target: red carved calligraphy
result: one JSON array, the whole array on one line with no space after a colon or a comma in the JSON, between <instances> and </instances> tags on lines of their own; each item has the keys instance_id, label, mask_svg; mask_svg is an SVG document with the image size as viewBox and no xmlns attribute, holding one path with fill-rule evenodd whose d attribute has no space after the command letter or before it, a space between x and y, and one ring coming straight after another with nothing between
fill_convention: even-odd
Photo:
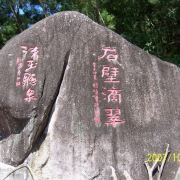
<instances>
[{"instance_id":1,"label":"red carved calligraphy","mask_svg":"<svg viewBox=\"0 0 180 180\"><path fill-rule=\"evenodd\" d=\"M94 106L94 120L96 124L99 124L101 122L100 117L100 111L99 104L98 89L98 81L97 76L96 63L93 63L93 90Z\"/></svg>"},{"instance_id":2,"label":"red carved calligraphy","mask_svg":"<svg viewBox=\"0 0 180 180\"><path fill-rule=\"evenodd\" d=\"M110 109L105 109L106 117L107 119L105 123L106 125L110 125L114 127L118 126L117 125L125 123L125 121L121 120L121 119L120 117L121 113L120 109L116 109L108 108Z\"/></svg>"},{"instance_id":3,"label":"red carved calligraphy","mask_svg":"<svg viewBox=\"0 0 180 180\"><path fill-rule=\"evenodd\" d=\"M98 57L98 59L99 61L105 58L110 62L112 62L117 61L118 57L117 51L116 48L107 47L103 47L105 48L102 48L103 52L103 55Z\"/></svg>"},{"instance_id":4,"label":"red carved calligraphy","mask_svg":"<svg viewBox=\"0 0 180 180\"><path fill-rule=\"evenodd\" d=\"M39 54L38 48L36 46L35 48L31 48L30 51L32 53L31 57L33 60L33 61L37 62L39 57L38 52Z\"/></svg>"},{"instance_id":5,"label":"red carved calligraphy","mask_svg":"<svg viewBox=\"0 0 180 180\"><path fill-rule=\"evenodd\" d=\"M126 122L125 121L121 119L121 112L120 105L122 101L121 93L119 76L120 76L119 64L118 60L117 62L119 56L116 48L114 47L103 47L102 50L101 54L98 58L96 62L93 62L93 85L94 109L94 119L96 123L101 121L100 119L101 115L100 111L104 113L105 120L104 121L105 125L114 127L114 128L118 125L123 124ZM97 67L99 63L100 65L100 69L99 67L101 73L100 75L101 79L97 76ZM103 101L104 102L103 107L105 107L104 110L100 110L100 105ZM101 85L102 87L99 86L99 80L101 80ZM101 96L103 96L102 98L101 100ZM100 93L98 92L101 91Z\"/></svg>"},{"instance_id":6,"label":"red carved calligraphy","mask_svg":"<svg viewBox=\"0 0 180 180\"><path fill-rule=\"evenodd\" d=\"M118 102L120 105L121 101L121 93L120 95L121 90L113 88L106 91L108 91L108 102Z\"/></svg>"},{"instance_id":7,"label":"red carved calligraphy","mask_svg":"<svg viewBox=\"0 0 180 180\"><path fill-rule=\"evenodd\" d=\"M25 73L23 78L23 82L22 83L24 88L28 88L30 86L35 86L37 82L36 75L36 74L29 73Z\"/></svg>"},{"instance_id":8,"label":"red carved calligraphy","mask_svg":"<svg viewBox=\"0 0 180 180\"><path fill-rule=\"evenodd\" d=\"M35 91L31 89L28 89L26 93L26 98L25 96L24 100L29 103L32 101L38 100L37 99L35 96Z\"/></svg>"},{"instance_id":9,"label":"red carved calligraphy","mask_svg":"<svg viewBox=\"0 0 180 180\"><path fill-rule=\"evenodd\" d=\"M118 68L114 67L110 67L106 65L107 66L103 66L102 73L102 77L104 78L104 82L107 83L118 83L121 82L117 80L117 77L119 73Z\"/></svg>"},{"instance_id":10,"label":"red carved calligraphy","mask_svg":"<svg viewBox=\"0 0 180 180\"><path fill-rule=\"evenodd\" d=\"M28 72L35 69L37 67L37 63L32 60L28 60L27 63L27 70L26 68L25 72Z\"/></svg>"},{"instance_id":11,"label":"red carved calligraphy","mask_svg":"<svg viewBox=\"0 0 180 180\"><path fill-rule=\"evenodd\" d=\"M35 89L34 89L37 84L36 72L35 71L37 67L38 63L39 53L38 47L34 47L20 46L21 48L22 54L22 58L18 57L16 63L17 67L17 71L16 86L20 88L22 85L22 89L26 92L25 93L24 101L29 103L37 100ZM22 72L22 68L24 67L24 72Z\"/></svg>"},{"instance_id":12,"label":"red carved calligraphy","mask_svg":"<svg viewBox=\"0 0 180 180\"><path fill-rule=\"evenodd\" d=\"M18 57L16 61L17 71L16 83L16 87L21 86L21 84L20 80L21 78L20 79L21 76L21 70L23 66L23 62L21 58Z\"/></svg>"}]
</instances>

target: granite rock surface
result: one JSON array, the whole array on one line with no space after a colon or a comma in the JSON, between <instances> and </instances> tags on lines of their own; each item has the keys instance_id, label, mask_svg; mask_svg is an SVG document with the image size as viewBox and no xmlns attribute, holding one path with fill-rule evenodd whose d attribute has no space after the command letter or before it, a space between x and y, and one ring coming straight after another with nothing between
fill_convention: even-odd
<instances>
[{"instance_id":1,"label":"granite rock surface","mask_svg":"<svg viewBox=\"0 0 180 180\"><path fill-rule=\"evenodd\" d=\"M180 69L176 66L163 61L133 45L123 38L110 30L99 25L80 13L74 12L62 12L49 17L41 21L8 42L0 51L0 162L16 166L24 162L30 166L37 179L50 180L109 180L115 169L116 179L127 180L131 178L135 180L149 179L144 164L145 159L151 161L152 154L161 154L165 153L166 144L170 144L171 158L166 164L162 176L162 180L169 180L174 179L179 167L180 155Z\"/></svg>"}]
</instances>

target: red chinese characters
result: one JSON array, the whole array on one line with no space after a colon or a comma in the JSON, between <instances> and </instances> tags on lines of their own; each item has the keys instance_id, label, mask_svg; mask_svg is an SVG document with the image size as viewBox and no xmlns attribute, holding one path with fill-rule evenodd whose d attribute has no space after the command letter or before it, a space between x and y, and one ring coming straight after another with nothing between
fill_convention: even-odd
<instances>
[{"instance_id":1,"label":"red chinese characters","mask_svg":"<svg viewBox=\"0 0 180 180\"><path fill-rule=\"evenodd\" d=\"M27 63L27 67L25 71L26 72L30 72L30 71L35 69L37 66L37 62L36 62L32 60L28 60Z\"/></svg>"},{"instance_id":2,"label":"red chinese characters","mask_svg":"<svg viewBox=\"0 0 180 180\"><path fill-rule=\"evenodd\" d=\"M23 62L21 58L18 57L16 61L17 72L16 81L16 87L22 86L21 85L21 80L20 82L21 78L21 74L22 72L21 71L23 66Z\"/></svg>"},{"instance_id":3,"label":"red chinese characters","mask_svg":"<svg viewBox=\"0 0 180 180\"><path fill-rule=\"evenodd\" d=\"M120 106L122 101L121 90L119 87L120 85L120 74L118 58L119 56L115 47L103 47L102 50L100 57L99 55L97 61L93 63L93 90L94 96L93 94L94 100L94 118L96 123L101 121L100 118L101 117L100 110L100 106L99 104L103 102L103 105L104 109L101 109L102 114L103 112L103 117L106 117L103 121L105 125L114 127L114 128L118 125L124 124L126 122L125 121L121 119L121 111ZM97 72L96 70L98 65L102 68L97 68L100 69L101 75L99 79L97 76ZM101 80L101 87L100 89L98 81ZM101 91L100 93L98 92Z\"/></svg>"},{"instance_id":4,"label":"red chinese characters","mask_svg":"<svg viewBox=\"0 0 180 180\"><path fill-rule=\"evenodd\" d=\"M21 86L24 92L25 90L25 94L24 101L29 103L37 100L35 89L35 87L37 84L36 69L38 64L39 52L38 47L32 47L28 48L27 46L21 46L22 53L22 57L20 59L18 56L17 61L17 70L16 87L20 88ZM24 73L22 70L24 67Z\"/></svg>"},{"instance_id":5,"label":"red chinese characters","mask_svg":"<svg viewBox=\"0 0 180 180\"><path fill-rule=\"evenodd\" d=\"M101 122L100 117L100 110L99 103L98 88L98 83L97 74L96 65L98 64L94 63L93 64L93 90L94 106L94 120L96 124L99 124Z\"/></svg>"},{"instance_id":6,"label":"red chinese characters","mask_svg":"<svg viewBox=\"0 0 180 180\"><path fill-rule=\"evenodd\" d=\"M107 83L118 83L121 82L117 80L117 75L118 77L119 72L118 68L114 67L110 67L106 65L107 66L103 66L102 73L102 78L104 78L104 82Z\"/></svg>"},{"instance_id":7,"label":"red chinese characters","mask_svg":"<svg viewBox=\"0 0 180 180\"><path fill-rule=\"evenodd\" d=\"M119 108L115 109L109 108L110 109L105 109L105 111L107 119L105 123L105 124L109 126L110 125L114 127L118 126L117 125L125 123L125 121L121 120L120 116L121 114L121 112Z\"/></svg>"},{"instance_id":8,"label":"red chinese characters","mask_svg":"<svg viewBox=\"0 0 180 180\"><path fill-rule=\"evenodd\" d=\"M120 105L121 101L121 92L120 94L121 90L117 89L116 89L112 87L112 89L108 89L107 91L108 93L107 98L108 102L118 102Z\"/></svg>"},{"instance_id":9,"label":"red chinese characters","mask_svg":"<svg viewBox=\"0 0 180 180\"><path fill-rule=\"evenodd\" d=\"M26 98L25 96L24 100L29 103L32 101L38 100L37 99L35 96L35 91L30 88L26 91Z\"/></svg>"},{"instance_id":10,"label":"red chinese characters","mask_svg":"<svg viewBox=\"0 0 180 180\"><path fill-rule=\"evenodd\" d=\"M109 62L113 62L117 61L118 57L117 51L116 48L107 47L103 47L105 48L102 48L103 52L103 55L98 57L98 59L99 61L103 59L105 59L109 61Z\"/></svg>"},{"instance_id":11,"label":"red chinese characters","mask_svg":"<svg viewBox=\"0 0 180 180\"><path fill-rule=\"evenodd\" d=\"M39 53L38 55L39 52L37 47L33 48L30 48L31 56L32 60L35 62L37 62L39 57Z\"/></svg>"},{"instance_id":12,"label":"red chinese characters","mask_svg":"<svg viewBox=\"0 0 180 180\"><path fill-rule=\"evenodd\" d=\"M37 81L36 76L36 74L30 73L24 73L23 82L22 82L24 90L25 89L27 89L30 85L31 87L36 85Z\"/></svg>"}]
</instances>

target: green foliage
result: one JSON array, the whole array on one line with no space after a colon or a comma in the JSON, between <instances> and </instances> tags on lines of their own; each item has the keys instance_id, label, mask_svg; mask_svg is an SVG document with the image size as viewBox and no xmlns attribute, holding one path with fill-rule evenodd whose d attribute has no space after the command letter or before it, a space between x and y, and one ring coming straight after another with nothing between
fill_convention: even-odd
<instances>
[{"instance_id":1,"label":"green foliage","mask_svg":"<svg viewBox=\"0 0 180 180\"><path fill-rule=\"evenodd\" d=\"M148 2L155 5L156 4L161 2L158 0L148 0Z\"/></svg>"},{"instance_id":2,"label":"green foliage","mask_svg":"<svg viewBox=\"0 0 180 180\"><path fill-rule=\"evenodd\" d=\"M17 29L16 30L16 25L12 22L7 22L5 23L4 23L2 27L0 29L0 42L3 42L1 43L8 41L8 38L9 40L12 36L13 35L17 34L15 33Z\"/></svg>"},{"instance_id":3,"label":"green foliage","mask_svg":"<svg viewBox=\"0 0 180 180\"><path fill-rule=\"evenodd\" d=\"M103 9L101 14L99 15L101 15L104 22L104 25L113 30L115 30L116 25L116 21L115 16L111 14L105 9Z\"/></svg>"},{"instance_id":4,"label":"green foliage","mask_svg":"<svg viewBox=\"0 0 180 180\"><path fill-rule=\"evenodd\" d=\"M180 0L106 0L7 0L0 0L0 48L13 36L19 33L36 22L54 13L65 10L74 10L85 14L98 23L115 31L133 43L139 46L145 50L165 60L180 66L180 50L179 52L180 44Z\"/></svg>"},{"instance_id":5,"label":"green foliage","mask_svg":"<svg viewBox=\"0 0 180 180\"><path fill-rule=\"evenodd\" d=\"M116 23L115 27L115 31L120 34L133 43L139 46L145 50L167 61L180 65L180 53L179 49L180 45L180 29L179 25L180 21L180 5L179 0L171 0L173 1L165 0L147 0L149 1L143 0L123 0L119 1L113 0L115 1L108 1L105 5L106 9L110 14L114 15Z\"/></svg>"}]
</instances>

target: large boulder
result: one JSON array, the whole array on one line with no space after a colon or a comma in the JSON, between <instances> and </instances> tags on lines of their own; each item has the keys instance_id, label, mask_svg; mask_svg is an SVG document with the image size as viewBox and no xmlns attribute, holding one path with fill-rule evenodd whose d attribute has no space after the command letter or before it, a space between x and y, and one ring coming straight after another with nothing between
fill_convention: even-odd
<instances>
[{"instance_id":1,"label":"large boulder","mask_svg":"<svg viewBox=\"0 0 180 180\"><path fill-rule=\"evenodd\" d=\"M148 178L144 162L154 155L165 153L165 145L169 143L171 152L169 161L165 164L162 179L167 180L175 178L179 166L180 156L180 90L180 69L174 65L162 61L130 43L120 36L108 29L97 24L82 14L75 12L62 12L49 17L41 21L8 42L0 52L0 155L0 162L16 166L25 161L39 179L48 180L83 180L90 179L109 180L113 176L122 180L126 179L143 180Z\"/></svg>"}]
</instances>

